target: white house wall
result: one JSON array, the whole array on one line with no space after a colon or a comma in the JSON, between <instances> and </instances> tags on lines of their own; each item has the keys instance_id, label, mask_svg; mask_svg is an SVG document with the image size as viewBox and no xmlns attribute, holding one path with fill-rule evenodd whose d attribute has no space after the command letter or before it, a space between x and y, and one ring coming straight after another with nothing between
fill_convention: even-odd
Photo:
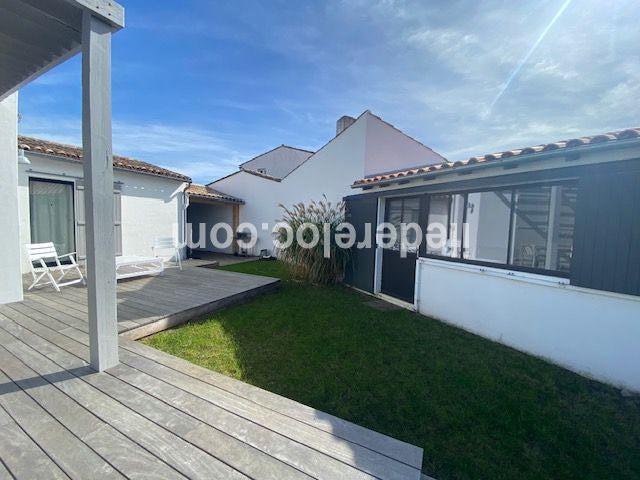
<instances>
[{"instance_id":1,"label":"white house wall","mask_svg":"<svg viewBox=\"0 0 640 480\"><path fill-rule=\"evenodd\" d=\"M17 92L0 101L0 228L2 233L0 237L0 281L0 304L22 300L22 281L20 263L20 248L17 185L18 178L17 157Z\"/></svg>"},{"instance_id":2,"label":"white house wall","mask_svg":"<svg viewBox=\"0 0 640 480\"><path fill-rule=\"evenodd\" d=\"M340 202L345 194L349 191L352 180L362 174L364 166L364 159L366 131L366 118L362 118L292 172L280 182L270 180L243 172L238 173L213 183L212 187L226 193L243 199L245 204L240 207L240 222L248 222L258 226L258 241L255 248L255 254L264 248L273 251L273 244L271 232L272 226L284 216L279 204L290 206L300 202L308 202L312 200L321 200L324 194L332 203ZM270 228L262 230L261 225L266 222Z\"/></svg>"},{"instance_id":3,"label":"white house wall","mask_svg":"<svg viewBox=\"0 0 640 480\"><path fill-rule=\"evenodd\" d=\"M361 177L364 170L366 149L368 122L368 115L364 114L354 123L286 177L282 182L284 188L282 191L284 204L291 205L298 202L307 202L311 200L320 200L324 194L333 203L339 202L349 192L352 179Z\"/></svg>"},{"instance_id":4,"label":"white house wall","mask_svg":"<svg viewBox=\"0 0 640 480\"><path fill-rule=\"evenodd\" d=\"M183 198L181 191L182 182L168 178L115 169L114 174L114 181L120 184L122 205L122 255L152 255L152 247L155 237L172 237L179 241L183 240L184 215ZM75 183L82 180L83 174L81 162L54 159L48 156L26 152L30 164L19 164L18 185L21 255L23 272L27 272L29 267L25 254L24 245L31 242L29 203L29 177L68 181Z\"/></svg>"},{"instance_id":5,"label":"white house wall","mask_svg":"<svg viewBox=\"0 0 640 480\"><path fill-rule=\"evenodd\" d=\"M285 146L280 146L270 151L258 156L251 160L242 164L242 168L256 171L260 169L264 169L266 174L279 178L282 178L310 156L313 153Z\"/></svg>"},{"instance_id":6,"label":"white house wall","mask_svg":"<svg viewBox=\"0 0 640 480\"><path fill-rule=\"evenodd\" d=\"M419 259L416 275L416 304L419 312L477 334L549 360L571 370L608 383L640 391L640 298L558 284L560 279L454 263L440 260Z\"/></svg>"},{"instance_id":7,"label":"white house wall","mask_svg":"<svg viewBox=\"0 0 640 480\"><path fill-rule=\"evenodd\" d=\"M361 178L369 171L390 170L442 161L440 157L423 145L407 136L369 112L365 112L350 126L295 169L279 182L242 172L224 178L210 184L213 188L244 200L245 204L240 207L240 222L250 222L258 227L258 242L255 248L255 254L264 248L271 251L273 247L271 227L283 217L283 210L277 206L281 204L289 207L300 202L319 201L325 196L334 204L341 202L344 197L353 193L351 186L355 179ZM260 227L266 221L270 227L264 230Z\"/></svg>"},{"instance_id":8,"label":"white house wall","mask_svg":"<svg viewBox=\"0 0 640 480\"><path fill-rule=\"evenodd\" d=\"M183 196L181 192L177 192L183 182L167 178L127 172L116 172L114 176L116 182L122 182L122 219L123 255L151 255L154 239L161 237L171 237L178 241L182 241L184 216L182 216L183 204Z\"/></svg>"},{"instance_id":9,"label":"white house wall","mask_svg":"<svg viewBox=\"0 0 640 480\"><path fill-rule=\"evenodd\" d=\"M262 249L273 250L273 244L270 230L273 226L282 216L282 212L278 205L283 197L283 184L244 172L239 172L214 184L213 188L219 189L225 193L242 199L245 203L239 207L239 221L251 223L257 227L258 231L257 242L252 253L257 254ZM213 224L224 221L226 214L216 220L212 215L216 212L212 210L211 214L204 217L204 221ZM262 223L269 223L268 229L263 231L261 227ZM196 220L197 216L191 216L191 220Z\"/></svg>"},{"instance_id":10,"label":"white house wall","mask_svg":"<svg viewBox=\"0 0 640 480\"><path fill-rule=\"evenodd\" d=\"M349 185L358 179L367 176L419 166L441 163L444 158L374 115L368 113L365 117L367 123L365 160L364 172L360 172L360 176L349 181Z\"/></svg>"}]
</instances>

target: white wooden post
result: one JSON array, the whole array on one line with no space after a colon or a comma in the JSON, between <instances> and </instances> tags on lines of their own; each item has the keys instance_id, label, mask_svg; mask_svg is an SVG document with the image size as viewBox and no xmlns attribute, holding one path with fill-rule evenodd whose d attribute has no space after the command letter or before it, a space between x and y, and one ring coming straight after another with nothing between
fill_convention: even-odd
<instances>
[{"instance_id":1,"label":"white wooden post","mask_svg":"<svg viewBox=\"0 0 640 480\"><path fill-rule=\"evenodd\" d=\"M117 310L116 301L114 216L111 107L111 26L85 9L83 14L82 43L83 154L84 160L87 272L90 354L91 367L99 372L118 364Z\"/></svg>"},{"instance_id":2,"label":"white wooden post","mask_svg":"<svg viewBox=\"0 0 640 480\"><path fill-rule=\"evenodd\" d=\"M0 101L0 243L0 273L0 304L21 301L22 295L21 253L18 211L18 161L17 130L18 94L14 93Z\"/></svg>"}]
</instances>

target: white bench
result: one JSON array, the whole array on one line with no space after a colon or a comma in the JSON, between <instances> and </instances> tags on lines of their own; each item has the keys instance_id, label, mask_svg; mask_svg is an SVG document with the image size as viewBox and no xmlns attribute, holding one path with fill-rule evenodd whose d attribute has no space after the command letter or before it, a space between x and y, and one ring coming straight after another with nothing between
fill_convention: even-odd
<instances>
[{"instance_id":1,"label":"white bench","mask_svg":"<svg viewBox=\"0 0 640 480\"><path fill-rule=\"evenodd\" d=\"M162 274L164 270L164 262L162 258L154 257L147 257L131 255L132 256L120 256L116 257L116 280L149 275L158 274Z\"/></svg>"},{"instance_id":2,"label":"white bench","mask_svg":"<svg viewBox=\"0 0 640 480\"><path fill-rule=\"evenodd\" d=\"M171 237L161 237L155 239L152 249L154 256L165 260L165 264L172 260L175 262L175 266L182 270L181 255L181 245Z\"/></svg>"}]
</instances>

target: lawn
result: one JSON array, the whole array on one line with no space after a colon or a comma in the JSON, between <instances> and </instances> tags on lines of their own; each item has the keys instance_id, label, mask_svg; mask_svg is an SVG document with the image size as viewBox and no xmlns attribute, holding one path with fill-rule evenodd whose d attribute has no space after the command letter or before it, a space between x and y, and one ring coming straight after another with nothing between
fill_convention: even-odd
<instances>
[{"instance_id":1,"label":"lawn","mask_svg":"<svg viewBox=\"0 0 640 480\"><path fill-rule=\"evenodd\" d=\"M146 339L145 343L200 365L263 388L424 448L423 471L440 479L499 479L640 478L640 398L622 396L618 390L582 377L538 359L442 323L404 310L380 311L365 304L372 299L345 287L318 287L291 281L281 262L260 261L229 266L227 270L280 277L284 280L280 291L216 313L204 322L193 322Z\"/></svg>"}]
</instances>

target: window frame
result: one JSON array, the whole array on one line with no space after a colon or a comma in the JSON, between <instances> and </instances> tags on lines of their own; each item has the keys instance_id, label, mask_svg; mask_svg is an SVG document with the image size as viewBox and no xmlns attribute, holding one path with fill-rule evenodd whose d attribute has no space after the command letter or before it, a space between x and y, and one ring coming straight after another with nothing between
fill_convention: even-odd
<instances>
[{"instance_id":1,"label":"window frame","mask_svg":"<svg viewBox=\"0 0 640 480\"><path fill-rule=\"evenodd\" d=\"M571 271L563 271L521 266L511 264L514 221L515 217L514 213L516 196L515 192L519 189L542 187L564 186L579 187L579 179L565 179L565 180L537 182L498 186L459 190L440 191L426 194L427 199L425 203L425 216L427 223L429 217L431 196L440 195L448 195L452 196L458 194L464 196L463 225L466 221L468 201L468 194L473 193L479 193L499 190L511 192L507 253L507 263L481 261L464 258L465 232L463 227L461 234L461 248L458 256L453 257L429 253L426 252L426 246L420 249L420 257L447 261L484 267L516 271L563 278L570 278ZM446 228L450 229L451 218ZM574 237L572 243L576 242ZM428 224L424 228L428 228Z\"/></svg>"}]
</instances>

